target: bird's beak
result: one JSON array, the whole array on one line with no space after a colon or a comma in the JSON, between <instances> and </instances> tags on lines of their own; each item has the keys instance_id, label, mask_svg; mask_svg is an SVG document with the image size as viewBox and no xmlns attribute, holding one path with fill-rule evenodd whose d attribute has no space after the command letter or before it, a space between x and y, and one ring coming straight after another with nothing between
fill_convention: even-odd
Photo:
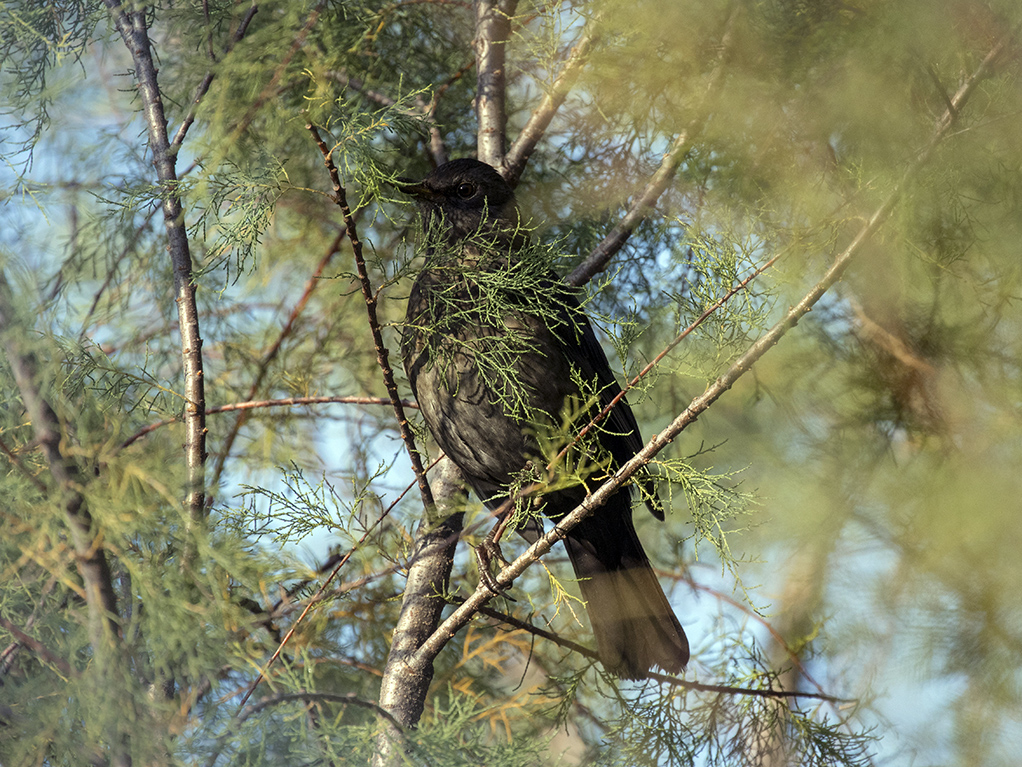
<instances>
[{"instance_id":1,"label":"bird's beak","mask_svg":"<svg viewBox=\"0 0 1022 767\"><path fill-rule=\"evenodd\" d=\"M398 178L395 185L398 190L409 195L421 200L431 201L436 199L439 195L434 191L425 186L422 182L407 178Z\"/></svg>"}]
</instances>

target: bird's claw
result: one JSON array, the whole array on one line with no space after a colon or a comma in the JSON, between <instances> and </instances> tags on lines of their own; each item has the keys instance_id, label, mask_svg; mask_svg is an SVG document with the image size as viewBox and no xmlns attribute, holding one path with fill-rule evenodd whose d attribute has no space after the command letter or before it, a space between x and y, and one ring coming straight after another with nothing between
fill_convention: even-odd
<instances>
[{"instance_id":1,"label":"bird's claw","mask_svg":"<svg viewBox=\"0 0 1022 767\"><path fill-rule=\"evenodd\" d=\"M512 601L516 601L506 590L498 584L491 571L491 563L495 560L499 563L505 565L509 564L503 556L499 545L488 536L479 546L475 547L478 569L481 583L490 591L496 595Z\"/></svg>"}]
</instances>

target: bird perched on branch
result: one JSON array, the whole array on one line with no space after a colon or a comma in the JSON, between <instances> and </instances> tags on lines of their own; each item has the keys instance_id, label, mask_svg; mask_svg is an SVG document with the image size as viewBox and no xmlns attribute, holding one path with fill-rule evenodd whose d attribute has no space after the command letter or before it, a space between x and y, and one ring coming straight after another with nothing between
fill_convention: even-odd
<instances>
[{"instance_id":1,"label":"bird perched on branch","mask_svg":"<svg viewBox=\"0 0 1022 767\"><path fill-rule=\"evenodd\" d=\"M402 190L418 199L427 241L426 262L410 293L402 349L404 366L424 419L438 445L460 469L471 486L491 511L505 506L509 495L538 477L552 456L572 437L557 442L557 434L581 429L620 392L603 351L573 289L559 281L528 241L511 188L491 166L471 159L459 159L438 167L420 182L402 181ZM670 672L681 672L689 657L688 641L650 565L633 527L630 488L626 485L570 531L564 541L586 604L602 663L612 673L635 679L656 666ZM633 413L623 398L586 440L567 453L574 467L582 466L583 479L554 479L539 501L544 515L557 521L586 498L585 471L598 484L600 470L607 476L644 446ZM539 528L534 521L519 532L534 541ZM646 492L649 510L662 521L664 513Z\"/></svg>"}]
</instances>

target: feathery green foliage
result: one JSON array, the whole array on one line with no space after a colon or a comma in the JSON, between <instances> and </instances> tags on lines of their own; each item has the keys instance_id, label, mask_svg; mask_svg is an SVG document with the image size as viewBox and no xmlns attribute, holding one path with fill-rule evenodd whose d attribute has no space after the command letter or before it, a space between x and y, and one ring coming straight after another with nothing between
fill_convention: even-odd
<instances>
[{"instance_id":1,"label":"feathery green foliage","mask_svg":"<svg viewBox=\"0 0 1022 767\"><path fill-rule=\"evenodd\" d=\"M664 525L635 508L639 533L693 642L693 659L681 682L614 680L583 649L593 643L559 549L521 575L488 615L477 615L438 655L419 727L403 729L390 764L738 765L1015 764L1022 737L1017 545L1020 242L1019 9L1010 1L523 1L513 7L505 70L509 142L563 82L570 86L523 172L518 198L533 241L514 264L478 277L467 293L458 265L432 265L450 278L449 322L481 312L498 327L518 312L570 333L570 314L543 315L567 294L559 282L624 221L667 154L680 147L674 176L603 270L578 295L625 384L734 287L775 255L779 261L716 309L627 392L646 439L665 430L813 286L893 193L898 203L815 307L652 461L633 483L670 512ZM323 160L305 125L317 125L348 195L390 364L397 358L408 290L430 244L393 181L423 175L438 158L472 155L480 129L476 17L469 2L124 4L156 62L151 74L138 69L114 24L115 3L0 2L0 464L0 755L2 764L369 764L388 719L377 704L425 512L385 389L352 254ZM204 519L186 509L188 389L164 201L178 195L189 245L208 410ZM510 408L523 405L510 362L529 345L515 334L467 350ZM552 480L536 465L520 480L598 486L608 472L590 437L570 450ZM167 123L177 181L159 180L142 75L154 75ZM571 441L597 393L580 378L583 396L540 436L548 461ZM444 595L453 601L473 594L479 575L463 543ZM470 498L466 541L485 536L492 522ZM420 452L436 455L412 407L405 409ZM581 66L561 82L572 48L586 38ZM346 402L267 404L274 399L347 396ZM965 102L948 106L977 70L983 74ZM945 112L957 122L926 154ZM501 544L509 559L525 546L510 535ZM980 64L1001 40L1006 49L986 70Z\"/></svg>"}]
</instances>

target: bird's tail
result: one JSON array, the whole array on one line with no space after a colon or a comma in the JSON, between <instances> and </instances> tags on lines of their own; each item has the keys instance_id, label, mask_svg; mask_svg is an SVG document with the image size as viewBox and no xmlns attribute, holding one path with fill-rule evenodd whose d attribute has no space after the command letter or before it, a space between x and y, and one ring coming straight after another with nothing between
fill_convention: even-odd
<instances>
[{"instance_id":1,"label":"bird's tail","mask_svg":"<svg viewBox=\"0 0 1022 767\"><path fill-rule=\"evenodd\" d=\"M636 534L626 493L623 504L614 504L622 496L614 497L609 505L596 511L569 532L565 544L585 601L602 663L610 672L626 678L639 678L655 666L671 673L679 673L689 661L689 647L687 638L664 593Z\"/></svg>"}]
</instances>

